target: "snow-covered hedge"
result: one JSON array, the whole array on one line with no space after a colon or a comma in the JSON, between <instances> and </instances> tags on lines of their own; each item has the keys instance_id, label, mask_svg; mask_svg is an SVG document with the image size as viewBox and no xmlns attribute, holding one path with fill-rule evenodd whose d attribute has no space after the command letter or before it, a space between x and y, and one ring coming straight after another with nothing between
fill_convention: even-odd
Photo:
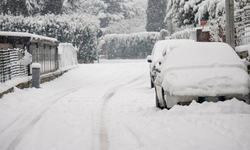
<instances>
[{"instance_id":1,"label":"snow-covered hedge","mask_svg":"<svg viewBox=\"0 0 250 150\"><path fill-rule=\"evenodd\" d=\"M197 40L196 33L196 29L190 29L192 28L188 29L184 29L186 30L176 32L171 35L171 39L192 39L196 41Z\"/></svg>"},{"instance_id":2,"label":"snow-covered hedge","mask_svg":"<svg viewBox=\"0 0 250 150\"><path fill-rule=\"evenodd\" d=\"M125 34L113 34L105 35L104 38L106 44L107 54L107 58L110 59L114 59L118 58L127 59L142 58L146 58L147 55L151 54L153 46L159 38L160 34L159 32L141 32L143 33Z\"/></svg>"},{"instance_id":3,"label":"snow-covered hedge","mask_svg":"<svg viewBox=\"0 0 250 150\"><path fill-rule=\"evenodd\" d=\"M96 45L96 32L99 27L99 20L92 16L86 14L64 15L59 15L49 14L49 15L30 17L16 16L4 15L0 15L0 31L13 31L34 33L40 35L56 38L61 42L67 43L71 43L79 49L78 58L91 60L95 55Z\"/></svg>"}]
</instances>

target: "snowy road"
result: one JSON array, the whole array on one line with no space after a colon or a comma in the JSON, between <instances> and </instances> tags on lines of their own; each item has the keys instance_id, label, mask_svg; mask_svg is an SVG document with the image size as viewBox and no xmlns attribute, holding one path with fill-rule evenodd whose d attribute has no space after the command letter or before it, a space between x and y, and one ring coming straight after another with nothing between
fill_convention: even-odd
<instances>
[{"instance_id":1,"label":"snowy road","mask_svg":"<svg viewBox=\"0 0 250 150\"><path fill-rule=\"evenodd\" d=\"M169 110L160 110L154 107L154 89L149 88L149 69L146 60L128 60L126 61L106 61L100 64L80 65L79 68L69 71L59 78L53 81L42 84L40 89L27 89L23 90L15 89L15 92L4 96L0 101L0 150L62 150L116 150L163 150L167 149L172 150L239 150L250 150L250 106L244 103L234 99L226 102L198 104L194 102L189 106L176 106Z\"/></svg>"}]
</instances>

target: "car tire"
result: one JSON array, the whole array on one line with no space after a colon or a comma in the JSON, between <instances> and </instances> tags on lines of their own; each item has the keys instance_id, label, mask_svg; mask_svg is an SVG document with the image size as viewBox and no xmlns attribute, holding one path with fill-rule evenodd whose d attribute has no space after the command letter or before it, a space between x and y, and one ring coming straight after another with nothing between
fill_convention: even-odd
<instances>
[{"instance_id":1,"label":"car tire","mask_svg":"<svg viewBox=\"0 0 250 150\"><path fill-rule=\"evenodd\" d=\"M165 104L161 104L160 100L159 100L156 88L155 89L156 100L155 98L156 102L156 107L162 109L166 108L165 107Z\"/></svg>"},{"instance_id":2,"label":"car tire","mask_svg":"<svg viewBox=\"0 0 250 150\"><path fill-rule=\"evenodd\" d=\"M157 94L155 90L155 97L156 107L159 108L160 108L159 100Z\"/></svg>"},{"instance_id":3,"label":"car tire","mask_svg":"<svg viewBox=\"0 0 250 150\"><path fill-rule=\"evenodd\" d=\"M151 88L154 88L154 84L151 79Z\"/></svg>"},{"instance_id":4,"label":"car tire","mask_svg":"<svg viewBox=\"0 0 250 150\"><path fill-rule=\"evenodd\" d=\"M162 90L162 95L164 106L165 108L169 110L170 108L169 109L166 102L167 100L165 98L165 93L163 88Z\"/></svg>"}]
</instances>

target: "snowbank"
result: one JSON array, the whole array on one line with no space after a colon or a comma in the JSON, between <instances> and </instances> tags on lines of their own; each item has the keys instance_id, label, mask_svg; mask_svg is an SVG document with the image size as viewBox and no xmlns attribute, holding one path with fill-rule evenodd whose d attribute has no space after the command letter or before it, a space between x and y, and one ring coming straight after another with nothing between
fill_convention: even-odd
<instances>
[{"instance_id":1,"label":"snowbank","mask_svg":"<svg viewBox=\"0 0 250 150\"><path fill-rule=\"evenodd\" d=\"M23 83L27 82L31 80L31 76L26 76L28 77L23 77L17 78L10 80L6 81L5 83L1 83L0 86L0 93L2 93L8 90L13 87L14 87L19 84L22 83Z\"/></svg>"},{"instance_id":2,"label":"snowbank","mask_svg":"<svg viewBox=\"0 0 250 150\"><path fill-rule=\"evenodd\" d=\"M236 52L241 52L248 51L249 54L250 48L250 44L246 45L244 45L235 47Z\"/></svg>"}]
</instances>

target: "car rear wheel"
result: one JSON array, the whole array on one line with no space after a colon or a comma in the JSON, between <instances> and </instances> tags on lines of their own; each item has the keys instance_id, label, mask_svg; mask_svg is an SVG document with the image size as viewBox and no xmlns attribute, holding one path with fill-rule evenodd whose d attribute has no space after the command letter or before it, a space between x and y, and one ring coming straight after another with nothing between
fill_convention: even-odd
<instances>
[{"instance_id":1,"label":"car rear wheel","mask_svg":"<svg viewBox=\"0 0 250 150\"><path fill-rule=\"evenodd\" d=\"M166 101L167 103L167 101L164 90L162 88L162 97L164 105L164 107L167 109L171 109L169 108L168 107Z\"/></svg>"},{"instance_id":2,"label":"car rear wheel","mask_svg":"<svg viewBox=\"0 0 250 150\"><path fill-rule=\"evenodd\" d=\"M161 97L161 99L159 99L158 94L159 94L161 93L157 93L156 87L155 89L156 101L156 107L160 108L161 109L167 108L166 105L166 101L164 100L164 96Z\"/></svg>"},{"instance_id":3,"label":"car rear wheel","mask_svg":"<svg viewBox=\"0 0 250 150\"><path fill-rule=\"evenodd\" d=\"M154 88L154 84L151 79L151 88Z\"/></svg>"},{"instance_id":4,"label":"car rear wheel","mask_svg":"<svg viewBox=\"0 0 250 150\"><path fill-rule=\"evenodd\" d=\"M155 93L156 97L155 96L156 107L159 108L160 108L159 100L157 94L158 93Z\"/></svg>"},{"instance_id":5,"label":"car rear wheel","mask_svg":"<svg viewBox=\"0 0 250 150\"><path fill-rule=\"evenodd\" d=\"M156 102L156 107L162 109L166 108L165 107L165 103L161 103L161 101L158 96L158 94L156 88L155 88Z\"/></svg>"}]
</instances>

